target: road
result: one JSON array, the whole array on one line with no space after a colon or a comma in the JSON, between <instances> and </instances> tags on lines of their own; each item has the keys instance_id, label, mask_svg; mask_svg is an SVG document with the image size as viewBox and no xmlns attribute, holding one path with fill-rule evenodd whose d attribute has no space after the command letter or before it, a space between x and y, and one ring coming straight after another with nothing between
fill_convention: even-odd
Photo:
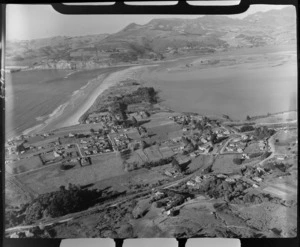
<instances>
[{"instance_id":1,"label":"road","mask_svg":"<svg viewBox=\"0 0 300 247\"><path fill-rule=\"evenodd\" d=\"M151 192L151 189L126 196L126 198L111 202L105 202L101 205L79 212L66 215L59 218L54 219L44 222L37 223L32 225L18 226L11 228L6 229L5 232L8 233L25 230L38 226L41 224L44 226L48 226L52 225L56 223L63 223L72 220L76 218L82 217L86 214L90 214L94 211L104 210L109 207L114 207L135 197L144 195ZM190 179L200 172L202 167L193 173L187 176L157 187L155 188L156 190L161 189L167 189L177 185L182 182ZM275 135L273 135L268 141L272 154L267 158L259 162L259 166L263 164L267 160L273 158L275 154L275 150L274 141ZM223 154L223 149L227 146L228 142L236 137L231 137L226 141L221 149L215 154L211 154L214 158L210 165L214 165L213 164L218 156ZM78 144L76 144L79 150L80 150ZM237 133L235 133L241 135L243 134ZM80 154L82 156L81 151Z\"/></svg>"},{"instance_id":2,"label":"road","mask_svg":"<svg viewBox=\"0 0 300 247\"><path fill-rule=\"evenodd\" d=\"M104 210L110 207L114 207L120 204L128 201L135 197L145 195L143 194L151 193L151 189L147 189L147 190L141 192L126 196L126 198L118 199L120 200L115 200L112 202L105 202L101 205L90 208L86 210L75 213L69 214L55 219L49 220L45 222L40 222L35 224L23 226L18 226L6 229L5 231L6 233L10 233L29 229L40 225L47 226L54 225L52 224L58 223L62 223L84 216L84 215L93 213L95 211ZM166 184L155 187L156 190L161 189L166 189L174 186L184 181L186 181L190 179L194 176L199 172L201 168L200 167L197 171L183 178L178 179L174 181L172 181ZM216 155L215 157L210 165L215 161Z\"/></svg>"}]
</instances>

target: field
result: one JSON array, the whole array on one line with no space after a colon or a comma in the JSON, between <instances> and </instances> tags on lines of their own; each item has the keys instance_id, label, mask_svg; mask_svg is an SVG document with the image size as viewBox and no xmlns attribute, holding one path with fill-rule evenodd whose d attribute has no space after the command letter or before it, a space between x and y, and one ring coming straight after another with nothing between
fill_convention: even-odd
<instances>
[{"instance_id":1,"label":"field","mask_svg":"<svg viewBox=\"0 0 300 247\"><path fill-rule=\"evenodd\" d=\"M39 171L21 175L17 178L27 186L34 191L39 194L48 192L58 190L61 185L67 185L70 183L80 185L85 185L90 184L103 179L109 178L113 176L117 176L125 173L122 167L122 163L120 158L114 153L93 157L92 160L92 165L87 166L83 167L78 166L66 171L62 171L58 165L56 166L46 167L43 171Z\"/></svg>"},{"instance_id":2,"label":"field","mask_svg":"<svg viewBox=\"0 0 300 247\"><path fill-rule=\"evenodd\" d=\"M10 173L11 174L17 174L25 172L36 169L42 167L43 167L42 161L41 161L40 157L36 156L32 156L32 157L25 159L18 160L6 165L6 172Z\"/></svg>"},{"instance_id":3,"label":"field","mask_svg":"<svg viewBox=\"0 0 300 247\"><path fill-rule=\"evenodd\" d=\"M254 141L250 141L252 142L249 142L244 150L244 153L250 154L251 153L259 153L263 151L261 150L260 149L258 143L259 142Z\"/></svg>"},{"instance_id":4,"label":"field","mask_svg":"<svg viewBox=\"0 0 300 247\"><path fill-rule=\"evenodd\" d=\"M20 182L16 177L12 177L6 176L5 193L5 204L10 205L15 206L13 205L19 206L20 204L24 204L30 201L34 198L36 194L28 188L21 183Z\"/></svg>"},{"instance_id":5,"label":"field","mask_svg":"<svg viewBox=\"0 0 300 247\"><path fill-rule=\"evenodd\" d=\"M174 155L174 152L168 147L161 147L159 148L161 155L162 153L163 158L165 158L170 157Z\"/></svg>"},{"instance_id":6,"label":"field","mask_svg":"<svg viewBox=\"0 0 300 247\"><path fill-rule=\"evenodd\" d=\"M127 163L134 163L139 164L140 167L144 162L138 153L134 152L132 152L126 160Z\"/></svg>"},{"instance_id":7,"label":"field","mask_svg":"<svg viewBox=\"0 0 300 247\"><path fill-rule=\"evenodd\" d=\"M274 184L267 187L263 189L264 191L272 194L278 197L282 198L286 200L290 199L294 199L294 201L297 197L297 187L283 183L277 183L279 184Z\"/></svg>"},{"instance_id":8,"label":"field","mask_svg":"<svg viewBox=\"0 0 300 247\"><path fill-rule=\"evenodd\" d=\"M152 146L150 147L145 149L144 152L148 158L150 162L151 161L156 161L161 159L162 157L162 156L157 146Z\"/></svg>"},{"instance_id":9,"label":"field","mask_svg":"<svg viewBox=\"0 0 300 247\"><path fill-rule=\"evenodd\" d=\"M191 162L188 167L190 171L194 171L200 169L204 169L211 164L212 160L213 160L213 156L209 155L200 155L194 159L191 160Z\"/></svg>"},{"instance_id":10,"label":"field","mask_svg":"<svg viewBox=\"0 0 300 247\"><path fill-rule=\"evenodd\" d=\"M161 142L171 138L174 138L180 136L180 133L182 133L181 126L175 123L172 123L164 125L150 128L150 132L151 140L152 142L156 141L157 142Z\"/></svg>"},{"instance_id":11,"label":"field","mask_svg":"<svg viewBox=\"0 0 300 247\"><path fill-rule=\"evenodd\" d=\"M143 150L140 149L135 151L140 158L143 162L147 162L148 161L148 157L146 155Z\"/></svg>"},{"instance_id":12,"label":"field","mask_svg":"<svg viewBox=\"0 0 300 247\"><path fill-rule=\"evenodd\" d=\"M215 173L222 173L226 174L231 173L237 170L239 170L240 167L237 165L233 163L233 159L237 156L235 155L221 155L223 156L218 156L215 161L212 168Z\"/></svg>"},{"instance_id":13,"label":"field","mask_svg":"<svg viewBox=\"0 0 300 247\"><path fill-rule=\"evenodd\" d=\"M286 154L292 152L290 151L295 151L299 148L296 147L298 146L296 142L297 141L298 131L296 130L282 130L278 132L275 137L275 152L279 154Z\"/></svg>"}]
</instances>

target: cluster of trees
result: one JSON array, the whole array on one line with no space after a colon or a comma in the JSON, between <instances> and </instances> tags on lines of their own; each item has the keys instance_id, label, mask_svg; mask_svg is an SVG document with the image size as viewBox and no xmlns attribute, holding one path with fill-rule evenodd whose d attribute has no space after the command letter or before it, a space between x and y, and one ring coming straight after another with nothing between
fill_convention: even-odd
<instances>
[{"instance_id":1,"label":"cluster of trees","mask_svg":"<svg viewBox=\"0 0 300 247\"><path fill-rule=\"evenodd\" d=\"M243 159L239 158L234 158L233 161L233 163L237 165L241 165L243 163Z\"/></svg>"},{"instance_id":2,"label":"cluster of trees","mask_svg":"<svg viewBox=\"0 0 300 247\"><path fill-rule=\"evenodd\" d=\"M146 162L143 164L143 168L144 167L148 169L152 169L150 168L164 165L171 163L173 161L173 157L166 157L168 158L163 158L159 160L155 161L152 161Z\"/></svg>"},{"instance_id":3,"label":"cluster of trees","mask_svg":"<svg viewBox=\"0 0 300 247\"><path fill-rule=\"evenodd\" d=\"M124 163L123 161L124 169L124 170L128 172L136 170L141 168L141 166L137 163L139 162L131 162L129 163L125 161Z\"/></svg>"},{"instance_id":4,"label":"cluster of trees","mask_svg":"<svg viewBox=\"0 0 300 247\"><path fill-rule=\"evenodd\" d=\"M259 139L261 139L268 138L274 134L275 134L276 131L274 129L270 129L265 126L261 126L263 127L255 128L254 132L254 136Z\"/></svg>"},{"instance_id":5,"label":"cluster of trees","mask_svg":"<svg viewBox=\"0 0 300 247\"><path fill-rule=\"evenodd\" d=\"M119 114L122 118L123 121L127 120L127 106L131 104L136 104L140 103L145 102L153 104L153 103L157 103L157 93L154 89L153 87L140 87L135 91L129 94L122 96L124 97L115 98L113 102L110 106L110 111L114 114ZM134 122L133 118L131 122L131 123L137 125L138 125L137 121Z\"/></svg>"},{"instance_id":6,"label":"cluster of trees","mask_svg":"<svg viewBox=\"0 0 300 247\"><path fill-rule=\"evenodd\" d=\"M291 167L293 166L291 164L281 163L269 162L271 163L268 163L264 165L264 169L269 172L269 171L273 170L277 170L281 172L287 172L287 170Z\"/></svg>"},{"instance_id":7,"label":"cluster of trees","mask_svg":"<svg viewBox=\"0 0 300 247\"><path fill-rule=\"evenodd\" d=\"M173 157L172 160L172 166L175 170L176 171L179 173L186 173L188 166L189 162L188 162L184 164L179 164L178 160L177 159Z\"/></svg>"},{"instance_id":8,"label":"cluster of trees","mask_svg":"<svg viewBox=\"0 0 300 247\"><path fill-rule=\"evenodd\" d=\"M142 102L146 102L154 104L155 103L157 103L157 93L154 89L153 87L139 87L137 90L131 93L126 95L118 100L127 105L133 104L137 104Z\"/></svg>"},{"instance_id":9,"label":"cluster of trees","mask_svg":"<svg viewBox=\"0 0 300 247\"><path fill-rule=\"evenodd\" d=\"M16 151L19 152L26 151L27 150L24 146L24 145L27 141L28 140L23 140L25 141L16 147Z\"/></svg>"},{"instance_id":10,"label":"cluster of trees","mask_svg":"<svg viewBox=\"0 0 300 247\"><path fill-rule=\"evenodd\" d=\"M172 157L167 157L169 158L164 158L154 161L148 161L146 162L142 165L140 165L136 162L132 162L130 163L124 162L124 169L127 171L133 171L139 169L143 167L149 169L150 169L153 167L161 166L169 164L172 162L172 166L179 172L181 173L185 171L184 167L180 166L177 160Z\"/></svg>"},{"instance_id":11,"label":"cluster of trees","mask_svg":"<svg viewBox=\"0 0 300 247\"><path fill-rule=\"evenodd\" d=\"M252 131L255 129L252 125L245 125L241 127L240 130L241 132L245 132Z\"/></svg>"},{"instance_id":12,"label":"cluster of trees","mask_svg":"<svg viewBox=\"0 0 300 247\"><path fill-rule=\"evenodd\" d=\"M119 53L114 53L110 54L110 58L111 58L118 62L132 62L137 60L138 58L137 54L134 52L117 52Z\"/></svg>"},{"instance_id":13,"label":"cluster of trees","mask_svg":"<svg viewBox=\"0 0 300 247\"><path fill-rule=\"evenodd\" d=\"M261 156L261 160L263 160L267 158L271 155L271 152L265 151L267 152L264 152Z\"/></svg>"},{"instance_id":14,"label":"cluster of trees","mask_svg":"<svg viewBox=\"0 0 300 247\"><path fill-rule=\"evenodd\" d=\"M261 152L255 152L257 153L252 153L248 154L249 158L252 158L250 159L259 157L263 154Z\"/></svg>"},{"instance_id":15,"label":"cluster of trees","mask_svg":"<svg viewBox=\"0 0 300 247\"><path fill-rule=\"evenodd\" d=\"M102 196L102 193L97 190L93 190L83 189L79 186L69 184L68 188L61 186L59 191L52 192L40 195L27 205L26 210L25 222L28 224L45 217L57 217L87 209L89 207L95 202L95 200Z\"/></svg>"}]
</instances>

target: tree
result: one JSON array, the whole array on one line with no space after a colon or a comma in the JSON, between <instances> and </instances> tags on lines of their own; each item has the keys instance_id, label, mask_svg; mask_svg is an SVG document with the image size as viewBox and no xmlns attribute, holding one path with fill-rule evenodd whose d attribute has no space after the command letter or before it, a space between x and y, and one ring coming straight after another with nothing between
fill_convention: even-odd
<instances>
[{"instance_id":1,"label":"tree","mask_svg":"<svg viewBox=\"0 0 300 247\"><path fill-rule=\"evenodd\" d=\"M148 145L147 144L143 139L141 142L141 148L143 151L146 147L147 148Z\"/></svg>"},{"instance_id":2,"label":"tree","mask_svg":"<svg viewBox=\"0 0 300 247\"><path fill-rule=\"evenodd\" d=\"M251 117L248 115L247 114L246 120L249 121L251 120Z\"/></svg>"},{"instance_id":3,"label":"tree","mask_svg":"<svg viewBox=\"0 0 300 247\"><path fill-rule=\"evenodd\" d=\"M172 161L172 166L177 172L182 173L182 168L177 160L177 159L174 158Z\"/></svg>"},{"instance_id":4,"label":"tree","mask_svg":"<svg viewBox=\"0 0 300 247\"><path fill-rule=\"evenodd\" d=\"M238 158L234 158L233 160L234 164L239 165L241 165L243 161L242 159Z\"/></svg>"},{"instance_id":5,"label":"tree","mask_svg":"<svg viewBox=\"0 0 300 247\"><path fill-rule=\"evenodd\" d=\"M138 127L138 123L137 119L133 116L132 117L132 124L134 127Z\"/></svg>"},{"instance_id":6,"label":"tree","mask_svg":"<svg viewBox=\"0 0 300 247\"><path fill-rule=\"evenodd\" d=\"M215 144L217 141L217 134L216 133L212 133L211 136L211 140L212 144Z\"/></svg>"},{"instance_id":7,"label":"tree","mask_svg":"<svg viewBox=\"0 0 300 247\"><path fill-rule=\"evenodd\" d=\"M241 127L240 130L242 132L253 131L254 129L255 128L251 125L245 125Z\"/></svg>"},{"instance_id":8,"label":"tree","mask_svg":"<svg viewBox=\"0 0 300 247\"><path fill-rule=\"evenodd\" d=\"M90 130L91 133L94 133L95 131L92 127Z\"/></svg>"}]
</instances>

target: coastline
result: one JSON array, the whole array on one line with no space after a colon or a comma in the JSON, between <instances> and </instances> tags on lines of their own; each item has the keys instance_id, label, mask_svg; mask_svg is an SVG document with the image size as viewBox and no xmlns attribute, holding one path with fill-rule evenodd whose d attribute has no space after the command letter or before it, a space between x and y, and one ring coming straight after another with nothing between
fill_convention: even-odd
<instances>
[{"instance_id":1,"label":"coastline","mask_svg":"<svg viewBox=\"0 0 300 247\"><path fill-rule=\"evenodd\" d=\"M21 135L31 135L36 134L43 131L50 131L52 130L75 125L79 124L79 120L82 115L92 106L97 98L106 90L123 80L134 77L137 71L147 66L141 65L143 66L137 66L131 67L121 70L110 73L106 73L102 74L95 78L91 80L84 86L78 90L74 91L70 99L65 103L56 108L43 123L37 125L24 131L23 131Z\"/></svg>"},{"instance_id":2,"label":"coastline","mask_svg":"<svg viewBox=\"0 0 300 247\"><path fill-rule=\"evenodd\" d=\"M96 100L104 91L117 84L122 80L126 79L127 78L132 78L133 74L139 69L145 67L143 66L139 66L135 67L131 67L127 69L111 73L111 74L106 77L102 81L102 82L89 97L89 98L72 116L66 119L60 124L56 126L59 128L66 127L74 125L79 124L79 120L82 115L93 105Z\"/></svg>"}]
</instances>

